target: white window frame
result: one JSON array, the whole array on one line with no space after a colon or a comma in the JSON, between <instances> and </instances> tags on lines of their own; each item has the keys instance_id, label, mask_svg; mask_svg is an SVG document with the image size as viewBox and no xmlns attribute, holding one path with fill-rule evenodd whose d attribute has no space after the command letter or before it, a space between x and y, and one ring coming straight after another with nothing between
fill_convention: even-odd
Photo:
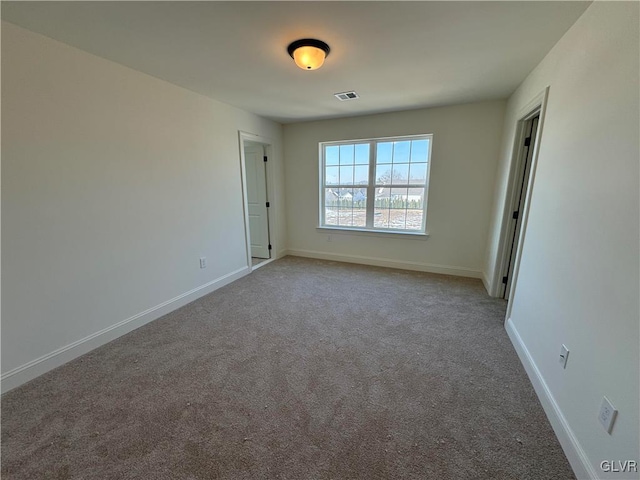
<instances>
[{"instance_id":1,"label":"white window frame","mask_svg":"<svg viewBox=\"0 0 640 480\"><path fill-rule=\"evenodd\" d=\"M318 229L351 232L360 232L370 234L388 234L414 236L429 236L426 229L427 223L427 212L430 175L432 160L433 134L418 134L412 135L335 141L319 142L319 182ZM416 140L422 140L428 138L428 150L426 180L424 185L419 185L408 183L404 185L388 185L387 188L419 188L424 190L424 198L422 222L420 230L413 230L374 227L376 165L377 143ZM326 185L325 172L325 149L329 146L352 145L369 144L369 173L367 189L366 220L366 227L357 227L337 225L328 225L324 224L325 216L325 194L326 188L354 188L356 185Z\"/></svg>"}]
</instances>

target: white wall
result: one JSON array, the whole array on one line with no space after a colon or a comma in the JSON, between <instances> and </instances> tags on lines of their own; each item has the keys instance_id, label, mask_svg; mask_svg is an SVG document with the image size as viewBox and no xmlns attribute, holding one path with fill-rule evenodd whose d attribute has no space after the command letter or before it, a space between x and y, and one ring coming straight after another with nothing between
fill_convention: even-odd
<instances>
[{"instance_id":1,"label":"white wall","mask_svg":"<svg viewBox=\"0 0 640 480\"><path fill-rule=\"evenodd\" d=\"M481 103L284 125L288 238L289 252L293 254L470 276L480 277L486 244L491 203L502 129L505 101ZM331 233L331 242L327 232L315 230L318 224L318 191L319 187L318 142L415 134L433 133L432 160L428 201L427 226L428 238L346 233Z\"/></svg>"},{"instance_id":2,"label":"white wall","mask_svg":"<svg viewBox=\"0 0 640 480\"><path fill-rule=\"evenodd\" d=\"M282 126L4 22L2 26L2 274L2 371L5 390L247 273L238 129L273 139L276 185L283 184L282 153ZM283 249L285 236L283 187L275 195L278 245ZM200 256L208 257L208 268L199 269ZM133 320L110 331L121 321Z\"/></svg>"},{"instance_id":3,"label":"white wall","mask_svg":"<svg viewBox=\"0 0 640 480\"><path fill-rule=\"evenodd\" d=\"M639 277L639 129L639 3L595 2L518 88L508 102L501 159L499 168L486 267L487 276L492 278L517 112L549 84L550 90L522 257L508 329L575 470L583 478L638 478L638 474L607 475L599 468L602 460L639 460ZM607 396L620 411L611 436L606 433L596 419L603 395ZM557 359L563 342L571 351L566 371L562 369Z\"/></svg>"}]
</instances>

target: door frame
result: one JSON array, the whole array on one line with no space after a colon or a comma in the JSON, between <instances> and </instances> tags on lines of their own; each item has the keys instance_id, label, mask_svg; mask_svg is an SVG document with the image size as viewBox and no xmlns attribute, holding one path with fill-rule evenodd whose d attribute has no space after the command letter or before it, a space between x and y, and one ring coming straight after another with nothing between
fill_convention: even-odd
<instances>
[{"instance_id":1,"label":"door frame","mask_svg":"<svg viewBox=\"0 0 640 480\"><path fill-rule=\"evenodd\" d=\"M498 293L500 297L508 300L509 291L513 280L513 268L515 264L515 250L519 245L519 232L522 227L522 220L519 215L524 206L524 200L528 191L528 180L531 176L526 174L531 171L531 161L535 147L539 121L539 115L540 111L537 109L522 119L523 138L518 161L515 167L513 201L511 208L511 212L517 212L518 216L512 216L512 221L508 222L505 248L505 253L503 265L502 278L498 285ZM530 140L529 146L526 143L526 139ZM509 239L511 243L511 248L509 248Z\"/></svg>"},{"instance_id":2,"label":"door frame","mask_svg":"<svg viewBox=\"0 0 640 480\"><path fill-rule=\"evenodd\" d=\"M238 135L239 143L239 156L240 160L242 192L245 238L246 264L250 272L254 269L262 266L273 261L277 258L277 236L276 219L275 217L272 197L275 190L273 166L273 159L274 155L273 142L270 138L264 137L244 131L239 131ZM248 202L246 175L245 142L249 142L262 144L265 150L265 154L269 160L266 162L265 169L267 196L267 200L270 204L270 208L267 209L267 216L269 236L269 242L272 246L271 253L271 258L264 261L254 267L252 265Z\"/></svg>"},{"instance_id":3,"label":"door frame","mask_svg":"<svg viewBox=\"0 0 640 480\"><path fill-rule=\"evenodd\" d=\"M544 123L550 86L548 86L538 94L518 112L515 130L515 135L509 169L508 186L503 207L500 232L500 241L494 271L491 296L498 296L502 289L502 276L508 264L513 237L512 228L512 216L515 203L519 194L518 175L524 164L524 143L526 136L525 128L527 121L539 114L539 123L533 144L534 148L531 159L530 175L526 187L526 193L520 213L521 228L513 264L512 278L509 292L506 319L510 317L512 305L516 291L522 250L526 234L532 193L534 185L540 147L540 143L544 128Z\"/></svg>"}]
</instances>

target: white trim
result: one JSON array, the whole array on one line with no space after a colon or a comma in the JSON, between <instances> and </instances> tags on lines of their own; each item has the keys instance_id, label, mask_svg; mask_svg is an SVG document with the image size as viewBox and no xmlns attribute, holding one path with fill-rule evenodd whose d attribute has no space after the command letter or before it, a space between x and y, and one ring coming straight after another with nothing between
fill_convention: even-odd
<instances>
[{"instance_id":1,"label":"white trim","mask_svg":"<svg viewBox=\"0 0 640 480\"><path fill-rule=\"evenodd\" d=\"M412 262L382 258L369 257L356 255L338 254L333 253L307 250L287 249L287 255L319 259L376 266L393 268L458 276L476 278L482 278L482 272L462 267Z\"/></svg>"},{"instance_id":2,"label":"white trim","mask_svg":"<svg viewBox=\"0 0 640 480\"><path fill-rule=\"evenodd\" d=\"M276 260L276 258L269 258L271 259L266 259L256 265L252 265L252 271L262 267L265 265L270 263Z\"/></svg>"},{"instance_id":3,"label":"white trim","mask_svg":"<svg viewBox=\"0 0 640 480\"><path fill-rule=\"evenodd\" d=\"M318 233L331 234L357 235L379 237L386 237L410 239L425 240L429 237L429 233L411 231L389 230L361 229L353 227L340 227L320 226L315 228Z\"/></svg>"},{"instance_id":4,"label":"white trim","mask_svg":"<svg viewBox=\"0 0 640 480\"><path fill-rule=\"evenodd\" d=\"M244 140L249 138L249 134L239 131L239 148L240 168L243 210L244 223L245 243L245 250L247 267L250 271L252 269L251 252L250 239L249 222L248 199L246 181L246 165L244 147Z\"/></svg>"},{"instance_id":5,"label":"white trim","mask_svg":"<svg viewBox=\"0 0 640 480\"><path fill-rule=\"evenodd\" d=\"M275 232L277 232L277 222L274 210L273 201L269 200L269 196L274 196L275 188L274 172L272 167L275 155L273 141L269 138L239 130L238 132L239 146L239 153L241 173L241 183L243 202L243 209L245 236L246 258L247 266L251 272L253 268L252 264L249 223L248 200L246 182L246 166L244 149L246 141L262 144L265 149L265 154L269 160L266 164L267 199L270 203L271 207L267 209L267 214L269 229L269 242L272 246L271 255L271 259L279 258L276 254L277 250L278 239Z\"/></svg>"},{"instance_id":6,"label":"white trim","mask_svg":"<svg viewBox=\"0 0 640 480\"><path fill-rule=\"evenodd\" d=\"M126 319L29 362L13 369L3 374L0 379L2 394L25 383L86 353L138 328L228 284L248 274L250 269L243 267L218 278Z\"/></svg>"},{"instance_id":7,"label":"white trim","mask_svg":"<svg viewBox=\"0 0 640 480\"><path fill-rule=\"evenodd\" d=\"M568 423L529 351L519 334L512 320L508 318L505 327L508 335L542 405L548 419L571 466L578 480L595 480L599 478L580 443Z\"/></svg>"},{"instance_id":8,"label":"white trim","mask_svg":"<svg viewBox=\"0 0 640 480\"><path fill-rule=\"evenodd\" d=\"M508 299L506 318L510 318L515 298L523 247L525 241L532 196L535 184L536 170L537 170L541 139L543 134L549 91L550 87L548 85L531 103L527 108L531 106L534 102L539 103L539 118L533 153L531 160L530 174L523 206L522 211L522 220L521 229L518 241L518 246L516 252L516 257L514 261L512 277ZM536 110L538 107L535 107L531 110Z\"/></svg>"},{"instance_id":9,"label":"white trim","mask_svg":"<svg viewBox=\"0 0 640 480\"><path fill-rule=\"evenodd\" d=\"M411 140L417 137L422 137L433 136L433 133L421 133L416 134L411 134L398 136L380 137L372 137L356 139L350 139L327 141L320 142L321 144L328 145L336 145L356 143L367 143L373 141L383 141L387 142L396 141L404 141Z\"/></svg>"},{"instance_id":10,"label":"white trim","mask_svg":"<svg viewBox=\"0 0 640 480\"><path fill-rule=\"evenodd\" d=\"M391 137L380 137L365 139L319 142L319 190L318 215L317 228L328 228L345 230L370 231L376 233L382 232L397 233L416 233L426 235L429 185L432 161L433 133L421 134ZM419 231L379 228L374 227L375 191L382 186L376 184L377 144L398 141L417 141L420 140L428 140L428 149L426 167L426 176L424 184L411 184L409 177L406 184L384 186L390 189L397 188L418 189L422 190L424 197L421 226ZM355 177L352 184L345 184L327 185L325 176L326 172L326 148L347 145L365 145L369 144L368 182L367 186L355 185ZM325 224L326 218L326 204L325 199L326 189L331 188L339 189L356 188L367 188L366 215L366 227L333 226Z\"/></svg>"},{"instance_id":11,"label":"white trim","mask_svg":"<svg viewBox=\"0 0 640 480\"><path fill-rule=\"evenodd\" d=\"M484 286L488 294L491 295L491 286L490 281L485 271L482 272L482 276L481 278Z\"/></svg>"},{"instance_id":12,"label":"white trim","mask_svg":"<svg viewBox=\"0 0 640 480\"><path fill-rule=\"evenodd\" d=\"M526 187L526 195L521 212L521 228L513 271L506 318L510 317L512 301L515 294L521 254L526 232L531 197L535 179L540 142L542 136L547 103L550 87L548 86L539 93L519 111L516 122L515 135L512 147L512 152L509 162L509 172L506 195L504 199L498 248L495 260L493 276L489 291L490 295L495 297L500 296L501 281L505 268L505 264L508 260L508 235L512 212L512 207L516 190L516 171L518 167L521 154L521 147L524 140L524 122L539 110L539 120L538 127L534 141L534 149L531 160L531 169L528 183Z\"/></svg>"}]
</instances>

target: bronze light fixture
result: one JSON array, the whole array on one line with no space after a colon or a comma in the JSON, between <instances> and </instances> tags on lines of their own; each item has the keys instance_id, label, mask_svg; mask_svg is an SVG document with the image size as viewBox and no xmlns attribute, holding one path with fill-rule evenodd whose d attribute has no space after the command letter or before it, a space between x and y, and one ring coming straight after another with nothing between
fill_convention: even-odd
<instances>
[{"instance_id":1,"label":"bronze light fixture","mask_svg":"<svg viewBox=\"0 0 640 480\"><path fill-rule=\"evenodd\" d=\"M322 66L326 57L330 53L330 48L326 43L316 39L301 39L291 43L288 47L287 50L289 54L294 60L297 66L304 70L316 70Z\"/></svg>"}]
</instances>

